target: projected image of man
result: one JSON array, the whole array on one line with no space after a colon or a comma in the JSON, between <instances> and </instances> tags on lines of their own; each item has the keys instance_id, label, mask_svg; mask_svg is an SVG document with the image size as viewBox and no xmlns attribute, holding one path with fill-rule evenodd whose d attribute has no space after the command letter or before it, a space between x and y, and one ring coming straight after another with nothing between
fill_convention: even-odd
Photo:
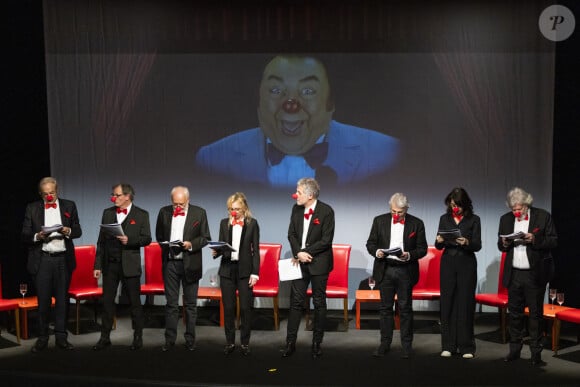
<instances>
[{"instance_id":1,"label":"projected image of man","mask_svg":"<svg viewBox=\"0 0 580 387\"><path fill-rule=\"evenodd\" d=\"M247 130L231 135L201 148L196 155L196 165L207 172L251 182L266 183L276 187L292 187L298 179L305 176L314 177L324 183L344 184L362 180L385 171L392 167L397 158L398 140L390 136L370 130L341 123L332 119L335 109L331 88L326 69L322 62L312 57L291 55L274 57L265 67L259 90L258 118L260 127ZM240 170L239 165L247 166Z\"/></svg>"}]
</instances>

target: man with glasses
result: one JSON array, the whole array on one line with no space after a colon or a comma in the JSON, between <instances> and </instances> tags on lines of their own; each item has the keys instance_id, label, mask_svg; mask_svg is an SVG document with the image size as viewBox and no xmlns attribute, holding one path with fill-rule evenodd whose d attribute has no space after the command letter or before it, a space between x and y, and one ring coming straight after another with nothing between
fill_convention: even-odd
<instances>
[{"instance_id":1,"label":"man with glasses","mask_svg":"<svg viewBox=\"0 0 580 387\"><path fill-rule=\"evenodd\" d=\"M540 366L545 364L541 359L542 344L543 306L546 286L554 271L554 266L551 250L557 247L557 234L550 213L540 208L532 207L533 199L532 195L520 188L516 187L508 191L506 204L510 211L506 213L500 218L497 244L500 251L506 252L502 283L508 290L509 328L510 341L509 346L509 352L504 361L509 362L519 359L522 347L525 330L525 307L529 307L529 343L531 354L531 363L535 366Z\"/></svg>"},{"instance_id":2,"label":"man with glasses","mask_svg":"<svg viewBox=\"0 0 580 387\"><path fill-rule=\"evenodd\" d=\"M102 283L103 291L103 308L101 335L97 343L93 346L93 350L103 350L111 345L110 335L115 314L115 299L119 282L123 282L130 304L130 311L134 333L133 341L130 348L135 351L143 346L142 333L144 325L144 316L140 298L141 256L141 248L150 244L151 238L149 213L133 204L135 192L132 186L123 182L113 186L110 200L115 204L111 207L107 208L103 211L101 225L120 224L122 231L121 235L109 232L105 228L101 228L98 239L94 271L95 278L103 277Z\"/></svg>"},{"instance_id":3,"label":"man with glasses","mask_svg":"<svg viewBox=\"0 0 580 387\"><path fill-rule=\"evenodd\" d=\"M390 349L393 334L394 322L393 306L396 294L400 310L402 357L407 358L412 356L413 325L412 290L419 278L419 269L418 260L427 254L427 245L424 224L422 220L407 213L409 205L406 195L399 193L394 193L389 200L390 212L375 217L372 226L366 245L368 253L374 257L373 275L379 291L381 300L379 309L380 317L380 345L372 356L383 357Z\"/></svg>"}]
</instances>

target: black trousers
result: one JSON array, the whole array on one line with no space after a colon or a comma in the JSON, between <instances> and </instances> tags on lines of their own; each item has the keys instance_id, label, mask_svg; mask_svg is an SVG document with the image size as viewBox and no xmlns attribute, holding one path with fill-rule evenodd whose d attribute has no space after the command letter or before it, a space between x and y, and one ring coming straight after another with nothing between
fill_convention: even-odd
<instances>
[{"instance_id":1,"label":"black trousers","mask_svg":"<svg viewBox=\"0 0 580 387\"><path fill-rule=\"evenodd\" d=\"M509 326L510 344L510 351L519 351L522 346L525 329L525 323L526 317L524 311L526 305L529 309L529 343L531 354L539 354L542 350L542 336L544 320L543 317L543 307L545 291L545 285L539 286L534 280L533 272L529 270L524 271L513 269L511 282L508 289Z\"/></svg>"},{"instance_id":2,"label":"black trousers","mask_svg":"<svg viewBox=\"0 0 580 387\"><path fill-rule=\"evenodd\" d=\"M224 329L227 344L235 344L236 295L237 290L239 294L240 304L240 341L242 345L249 345L251 333L251 320L253 304L254 299L252 289L248 286L249 277L239 278L237 263L230 263L231 269L230 271L231 277L220 276L220 285L222 293L222 298L224 306Z\"/></svg>"},{"instance_id":3,"label":"black trousers","mask_svg":"<svg viewBox=\"0 0 580 387\"><path fill-rule=\"evenodd\" d=\"M311 275L308 268L302 267L302 278L292 281L291 286L290 307L287 328L287 333L286 342L296 342L300 322L305 302L308 285L311 283L312 291L312 298L314 307L313 330L313 343L322 343L327 310L326 297L326 290L328 278L328 274L318 275Z\"/></svg>"},{"instance_id":4,"label":"black trousers","mask_svg":"<svg viewBox=\"0 0 580 387\"><path fill-rule=\"evenodd\" d=\"M393 266L387 265L382 281L377 285L380 292L381 300L379 308L381 342L390 345L392 341L394 325L394 314L393 310L395 293L397 296L400 312L400 334L402 347L407 350L411 350L413 338L413 320L412 297L412 288L411 277L407 266Z\"/></svg>"},{"instance_id":5,"label":"black trousers","mask_svg":"<svg viewBox=\"0 0 580 387\"><path fill-rule=\"evenodd\" d=\"M67 268L65 254L57 255L51 255L43 253L39 269L35 277L35 284L37 289L38 307L39 340L48 340L49 336L49 318L51 310L52 298L55 297L55 340L66 340L67 336L66 326L68 306L68 286L70 282L70 274Z\"/></svg>"},{"instance_id":6,"label":"black trousers","mask_svg":"<svg viewBox=\"0 0 580 387\"><path fill-rule=\"evenodd\" d=\"M458 350L462 353L475 353L474 321L475 311L475 294L477 279L477 262L474 255L455 254L457 255L443 254L440 269L440 275L441 297L440 301L442 350L454 353Z\"/></svg>"},{"instance_id":7,"label":"black trousers","mask_svg":"<svg viewBox=\"0 0 580 387\"><path fill-rule=\"evenodd\" d=\"M124 276L121 262L108 262L107 268L103 273L103 279L102 283L103 289L103 309L101 336L109 338L112 327L115 314L115 299L119 283L122 282L130 302L130 312L135 335L142 335L142 331L144 326L144 316L140 296L140 276L128 277Z\"/></svg>"}]
</instances>

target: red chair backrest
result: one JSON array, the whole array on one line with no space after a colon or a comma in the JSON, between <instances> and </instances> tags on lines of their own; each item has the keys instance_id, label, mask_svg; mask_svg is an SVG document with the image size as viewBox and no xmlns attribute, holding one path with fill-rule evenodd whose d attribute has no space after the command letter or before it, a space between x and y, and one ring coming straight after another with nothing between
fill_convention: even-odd
<instances>
[{"instance_id":1,"label":"red chair backrest","mask_svg":"<svg viewBox=\"0 0 580 387\"><path fill-rule=\"evenodd\" d=\"M503 286L503 277L504 267L506 256L506 252L502 252L499 270L498 281L498 294L508 295L508 291L507 288Z\"/></svg>"},{"instance_id":2,"label":"red chair backrest","mask_svg":"<svg viewBox=\"0 0 580 387\"><path fill-rule=\"evenodd\" d=\"M329 274L327 285L332 286L343 287L348 288L348 282L349 264L351 249L351 245L347 244L332 244L333 254L333 270Z\"/></svg>"},{"instance_id":3,"label":"red chair backrest","mask_svg":"<svg viewBox=\"0 0 580 387\"><path fill-rule=\"evenodd\" d=\"M2 275L1 264L0 267L0 299L2 299Z\"/></svg>"},{"instance_id":4,"label":"red chair backrest","mask_svg":"<svg viewBox=\"0 0 580 387\"><path fill-rule=\"evenodd\" d=\"M144 258L145 284L163 284L162 263L162 259L161 248L158 242L153 242L148 245L144 247Z\"/></svg>"},{"instance_id":5,"label":"red chair backrest","mask_svg":"<svg viewBox=\"0 0 580 387\"><path fill-rule=\"evenodd\" d=\"M427 254L423 258L419 259L419 279L414 288L417 289L440 289L440 267L441 257L443 250L438 250L433 246L429 246Z\"/></svg>"},{"instance_id":6,"label":"red chair backrest","mask_svg":"<svg viewBox=\"0 0 580 387\"><path fill-rule=\"evenodd\" d=\"M278 263L280 258L282 246L281 244L271 243L259 243L260 264L259 277L260 279L256 285L258 287L279 287L279 280Z\"/></svg>"},{"instance_id":7,"label":"red chair backrest","mask_svg":"<svg viewBox=\"0 0 580 387\"><path fill-rule=\"evenodd\" d=\"M98 287L98 280L94 276L94 265L96 253L96 249L95 245L80 245L75 247L76 267L72 274L69 290L73 291L77 289L89 287Z\"/></svg>"}]
</instances>

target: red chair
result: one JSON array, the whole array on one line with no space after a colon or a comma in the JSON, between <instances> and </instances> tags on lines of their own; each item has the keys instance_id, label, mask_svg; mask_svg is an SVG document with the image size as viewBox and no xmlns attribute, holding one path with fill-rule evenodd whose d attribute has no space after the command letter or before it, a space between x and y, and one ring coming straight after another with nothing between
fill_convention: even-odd
<instances>
[{"instance_id":1,"label":"red chair","mask_svg":"<svg viewBox=\"0 0 580 387\"><path fill-rule=\"evenodd\" d=\"M153 299L155 295L162 295L165 293L163 276L162 271L162 258L160 245L156 242L153 242L144 247L144 261L145 283L141 285L141 293L147 297L147 304L153 304Z\"/></svg>"},{"instance_id":2,"label":"red chair","mask_svg":"<svg viewBox=\"0 0 580 387\"><path fill-rule=\"evenodd\" d=\"M253 295L256 297L267 297L272 298L273 302L274 326L275 330L279 330L279 306L278 302L279 288L279 279L278 264L281 254L282 245L275 243L260 243L259 247L260 251L260 263L259 280L253 288Z\"/></svg>"},{"instance_id":3,"label":"red chair","mask_svg":"<svg viewBox=\"0 0 580 387\"><path fill-rule=\"evenodd\" d=\"M507 338L507 317L508 295L507 288L503 287L502 280L503 276L505 259L506 253L504 252L501 256L498 279L498 289L497 293L484 293L476 294L475 298L476 302L482 305L487 305L497 307L498 309L500 320L500 328L502 336L502 342L506 344Z\"/></svg>"},{"instance_id":4,"label":"red chair","mask_svg":"<svg viewBox=\"0 0 580 387\"><path fill-rule=\"evenodd\" d=\"M348 284L349 264L351 249L351 245L347 244L332 244L334 263L333 269L329 274L327 285L326 294L327 298L343 299L343 316L345 329L348 330ZM310 322L310 299L312 296L312 289L308 288L306 296L306 326L309 330Z\"/></svg>"},{"instance_id":5,"label":"red chair","mask_svg":"<svg viewBox=\"0 0 580 387\"><path fill-rule=\"evenodd\" d=\"M553 350L556 356L559 348L559 344L561 327L561 321L564 321L577 324L580 324L580 309L575 308L571 308L556 313L553 325L553 335L552 342ZM578 342L580 342L580 327L579 329L577 339Z\"/></svg>"},{"instance_id":6,"label":"red chair","mask_svg":"<svg viewBox=\"0 0 580 387\"><path fill-rule=\"evenodd\" d=\"M19 307L19 303L20 299L6 299L2 298L2 285L1 266L0 269L0 312L9 311L14 311L15 321L15 327L16 331L17 343L20 344L20 324Z\"/></svg>"},{"instance_id":7,"label":"red chair","mask_svg":"<svg viewBox=\"0 0 580 387\"><path fill-rule=\"evenodd\" d=\"M98 279L94 278L93 270L96 253L96 247L93 245L82 245L80 246L75 246L75 254L77 264L72 276L68 292L68 296L76 300L76 334L78 335L80 331L80 304L81 300L95 300L103 296L103 290L98 285ZM95 303L95 322L97 318L96 301Z\"/></svg>"},{"instance_id":8,"label":"red chair","mask_svg":"<svg viewBox=\"0 0 580 387\"><path fill-rule=\"evenodd\" d=\"M412 295L413 300L439 300L441 295L440 288L440 268L441 258L443 250L438 250L433 246L429 246L428 251L425 257L419 259L419 279L417 283L413 288Z\"/></svg>"}]
</instances>

